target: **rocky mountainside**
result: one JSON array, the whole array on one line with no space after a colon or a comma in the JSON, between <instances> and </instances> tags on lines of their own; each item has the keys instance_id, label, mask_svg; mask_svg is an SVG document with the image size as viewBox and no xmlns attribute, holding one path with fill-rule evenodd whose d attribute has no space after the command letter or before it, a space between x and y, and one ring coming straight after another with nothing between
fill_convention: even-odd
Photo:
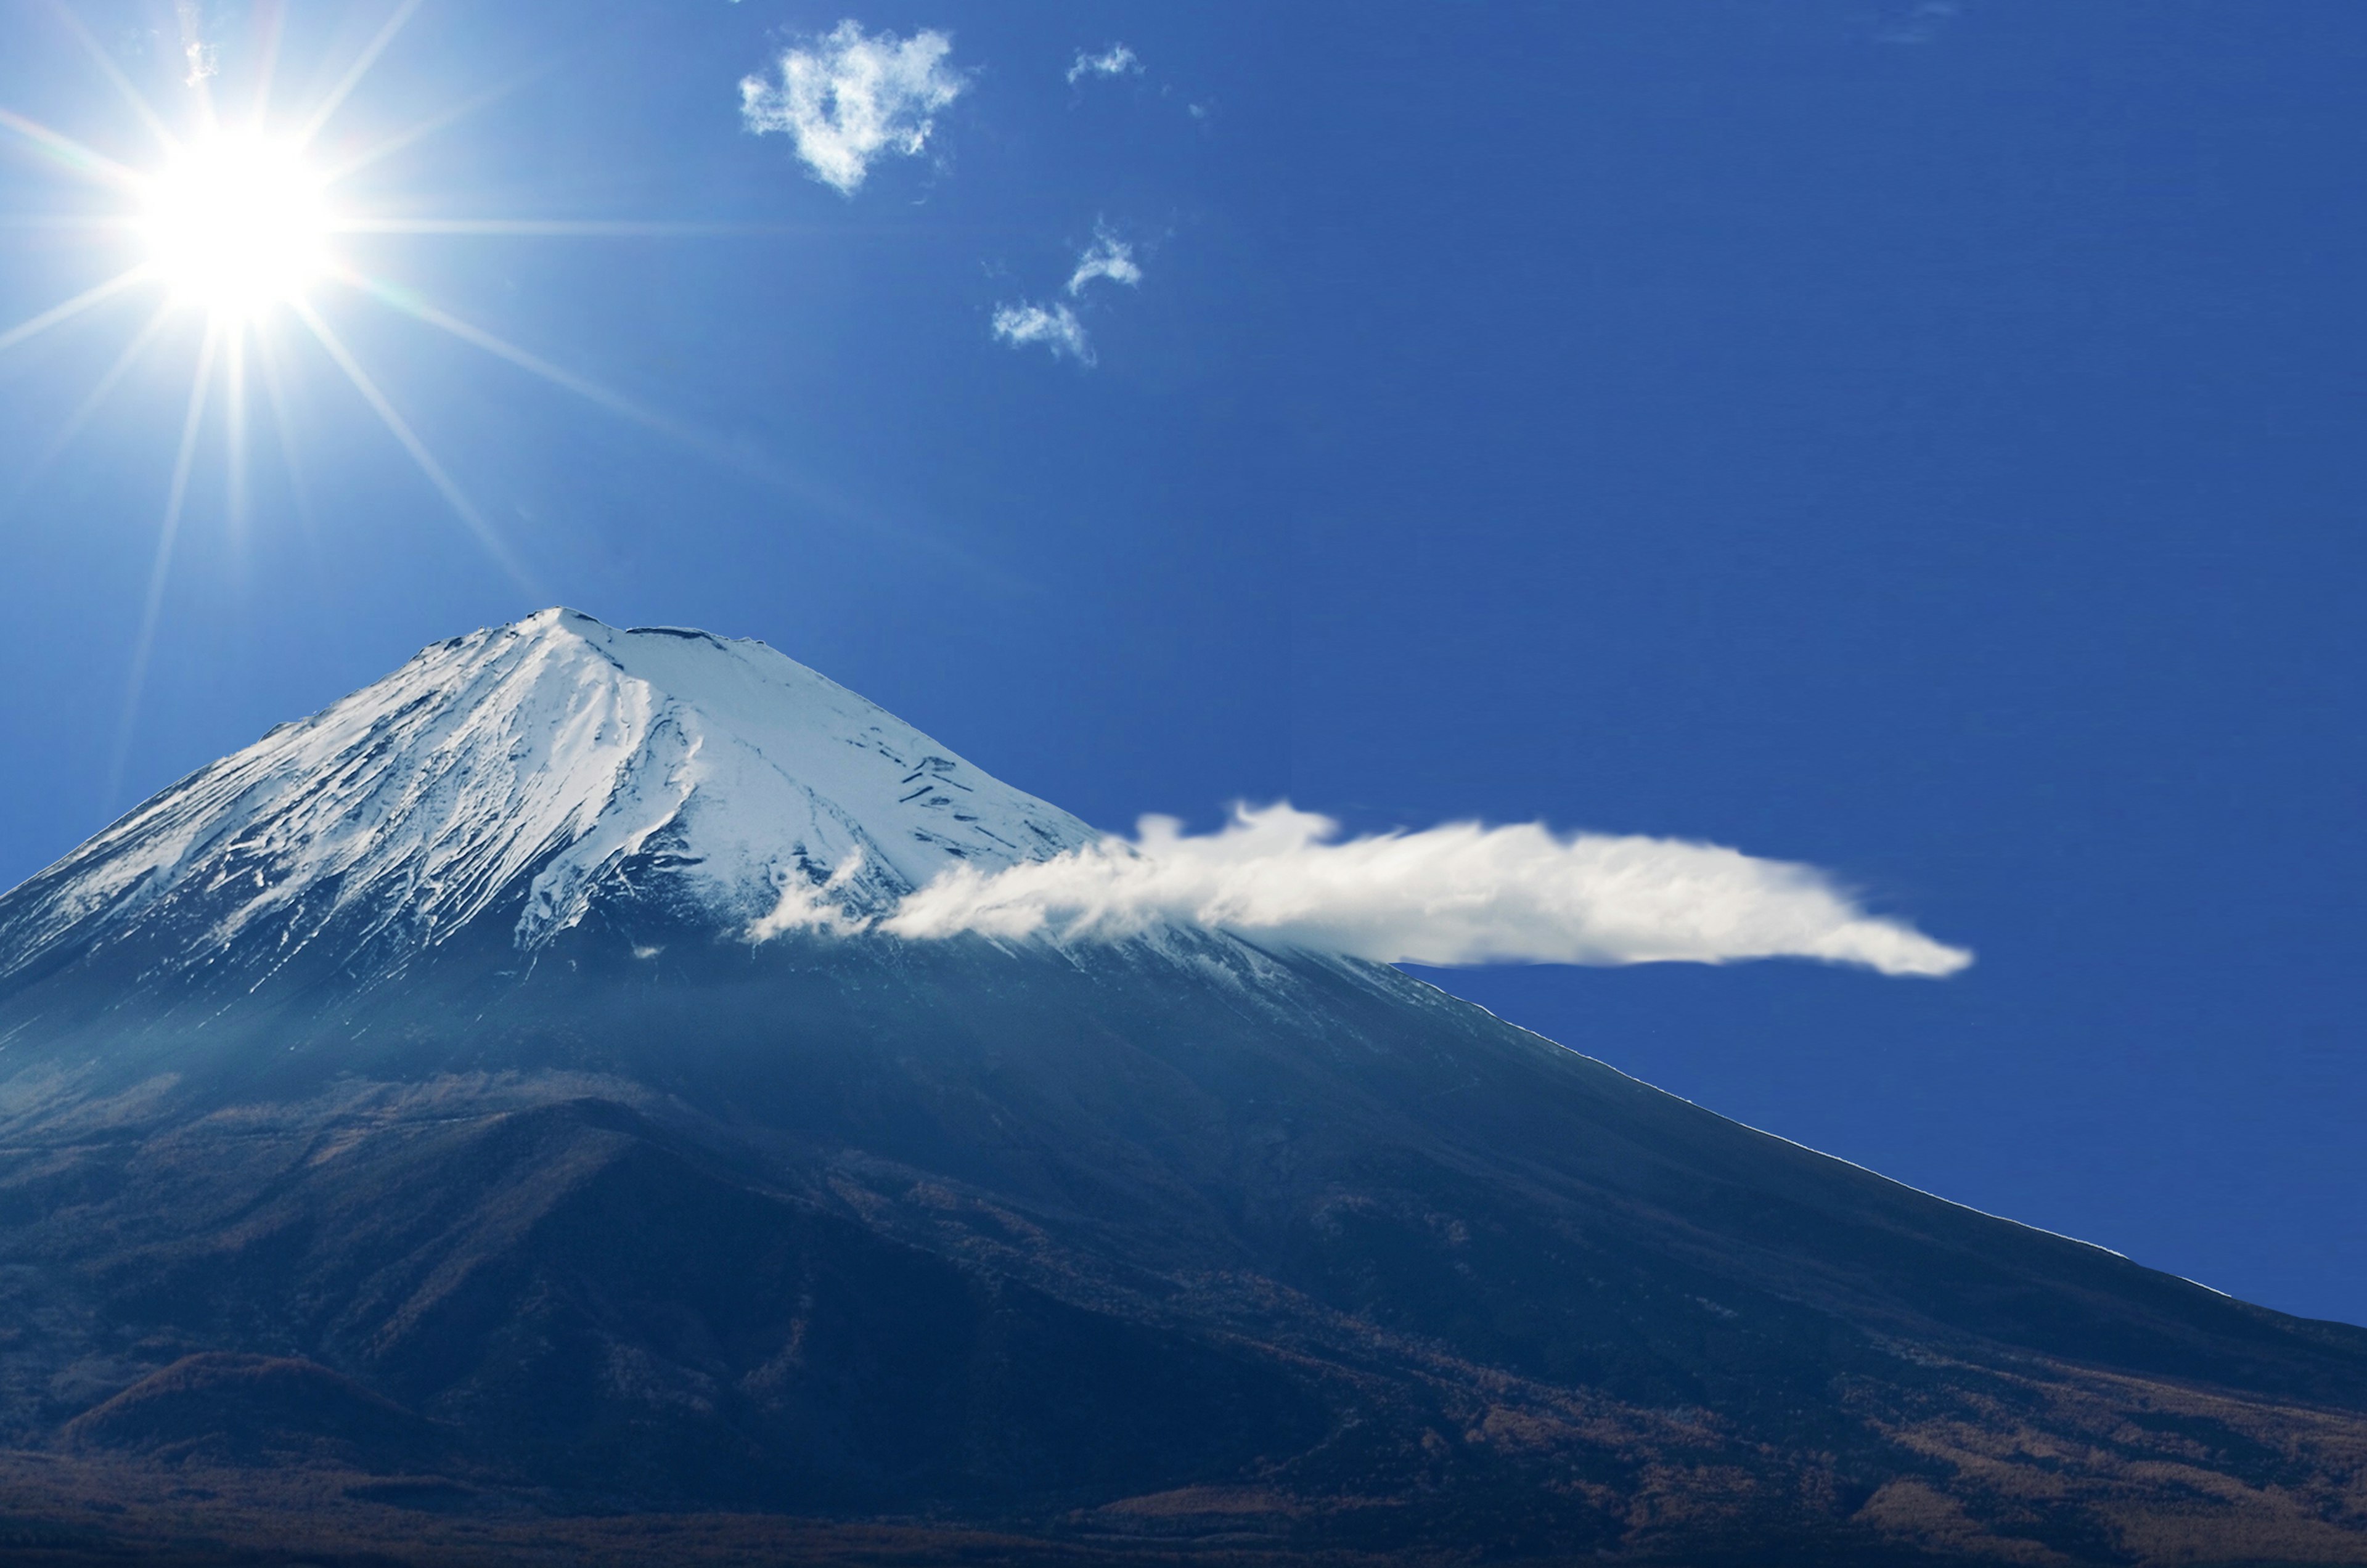
<instances>
[{"instance_id":1,"label":"rocky mountainside","mask_svg":"<svg viewBox=\"0 0 2367 1568\"><path fill-rule=\"evenodd\" d=\"M56 1552L366 1551L399 1561L845 1561L1493 1560L1863 1563L2367 1562L2367 1330L2283 1318L2087 1246L1945 1203L1671 1098L1382 965L1181 930L1122 942L900 941L858 923L950 864L1003 865L1091 841L1091 829L761 646L549 614L429 649L392 677L182 782L0 902L0 1472L10 1529Z\"/></svg>"}]
</instances>

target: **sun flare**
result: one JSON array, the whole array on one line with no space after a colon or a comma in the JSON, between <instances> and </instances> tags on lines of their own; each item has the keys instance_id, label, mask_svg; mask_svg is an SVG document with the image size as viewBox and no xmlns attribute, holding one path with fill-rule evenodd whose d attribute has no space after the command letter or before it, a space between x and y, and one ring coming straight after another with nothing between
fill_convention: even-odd
<instances>
[{"instance_id":1,"label":"sun flare","mask_svg":"<svg viewBox=\"0 0 2367 1568\"><path fill-rule=\"evenodd\" d=\"M323 180L308 168L296 148L258 136L218 133L182 148L147 185L140 223L153 271L181 302L221 315L243 318L297 299L329 269L329 217Z\"/></svg>"},{"instance_id":2,"label":"sun flare","mask_svg":"<svg viewBox=\"0 0 2367 1568\"><path fill-rule=\"evenodd\" d=\"M741 232L739 225L439 214L414 210L425 190L404 194L402 211L385 211L385 172L357 185L355 176L506 94L506 86L402 126L354 128L350 105L424 0L355 0L346 7L384 11L376 32L341 64L324 56L318 70L328 89L296 102L276 101L273 88L292 13L328 13L273 0L220 39L202 33L210 15L240 8L178 4L183 51L149 51L147 62L187 61L163 101L153 100L69 5L49 6L124 100L131 121L92 144L0 103L0 153L28 152L105 199L61 213L0 211L0 244L20 231L86 234L110 270L85 289L0 326L0 356L70 323L144 298L154 305L78 400L61 397L60 420L36 471L63 454L121 389L137 384L162 355L189 354L190 369L134 636L107 795L118 795L191 498L218 470L224 541L243 548L254 501L253 432L266 411L300 512L300 412L317 413L323 369L344 381L493 562L529 594L543 596L514 548L403 412L403 400L340 331L352 307L388 310L713 460L782 483L739 446L562 367L446 309L413 285L385 275L372 236L608 239ZM152 134L154 162L127 160L106 148L123 130L141 128Z\"/></svg>"}]
</instances>

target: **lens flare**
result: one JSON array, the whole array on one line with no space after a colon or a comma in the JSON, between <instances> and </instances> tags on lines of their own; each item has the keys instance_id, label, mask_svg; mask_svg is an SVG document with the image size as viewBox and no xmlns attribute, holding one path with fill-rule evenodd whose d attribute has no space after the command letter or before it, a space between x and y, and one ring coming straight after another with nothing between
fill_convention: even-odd
<instances>
[{"instance_id":1,"label":"lens flare","mask_svg":"<svg viewBox=\"0 0 2367 1568\"><path fill-rule=\"evenodd\" d=\"M131 660L107 798L117 801L194 487L211 474L208 430L221 432L227 542L240 548L250 507L248 367L258 368L269 389L292 492L304 490L289 410L304 360L321 359L345 381L490 557L531 599L548 599L495 526L331 321L337 291L354 292L705 456L803 497L809 488L730 442L663 415L465 321L365 267L375 236L603 239L785 231L765 225L411 215L373 211L350 177L522 85L533 73L374 139L340 138L334 156L318 160L311 151L424 4L424 0L347 0L348 8L386 9L379 27L324 94L305 104L273 104L287 0L245 7L178 4L190 73L172 70L187 116L161 111L64 0L47 6L153 137L161 161L139 168L0 104L0 149L30 151L73 179L104 189L108 205L66 216L0 211L0 240L20 228L87 231L111 261L119 240L143 253L106 279L12 323L0 318L0 355L135 292L162 294L148 320L66 418L34 470L56 459L164 344L199 342ZM200 13L250 11L244 63L224 74L215 42L198 38ZM171 51L152 51L151 63L171 62ZM198 317L201 333L174 331Z\"/></svg>"},{"instance_id":2,"label":"lens flare","mask_svg":"<svg viewBox=\"0 0 2367 1568\"><path fill-rule=\"evenodd\" d=\"M322 180L308 169L294 147L253 136L217 134L183 148L148 185L140 227L149 245L151 267L179 300L217 314L244 319L295 299L329 269L329 217Z\"/></svg>"}]
</instances>

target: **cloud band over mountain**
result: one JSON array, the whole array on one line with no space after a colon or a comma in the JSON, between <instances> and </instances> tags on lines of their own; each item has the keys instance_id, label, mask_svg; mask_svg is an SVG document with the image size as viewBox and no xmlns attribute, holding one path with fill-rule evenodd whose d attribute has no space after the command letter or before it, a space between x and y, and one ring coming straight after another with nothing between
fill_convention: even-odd
<instances>
[{"instance_id":1,"label":"cloud band over mountain","mask_svg":"<svg viewBox=\"0 0 2367 1568\"><path fill-rule=\"evenodd\" d=\"M1720 846L1635 836L1557 835L1541 825L1459 824L1342 840L1337 822L1283 805L1240 808L1221 831L1191 837L1172 818L1145 817L1134 843L1115 837L1058 857L987 873L957 866L904 898L880 929L909 939L940 939L968 931L1009 939L1046 932L1064 941L1121 940L1169 921L1194 924L1380 961L1458 965L1501 962L1595 964L1795 957L1865 966L1888 975L1942 976L1969 965L1972 954L1864 911L1824 874L1806 865L1753 858Z\"/></svg>"}]
</instances>

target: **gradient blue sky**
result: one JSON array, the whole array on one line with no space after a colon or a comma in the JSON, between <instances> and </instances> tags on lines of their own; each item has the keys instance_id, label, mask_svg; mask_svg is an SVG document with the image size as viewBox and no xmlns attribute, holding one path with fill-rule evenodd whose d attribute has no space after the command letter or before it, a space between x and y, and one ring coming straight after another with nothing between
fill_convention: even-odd
<instances>
[{"instance_id":1,"label":"gradient blue sky","mask_svg":"<svg viewBox=\"0 0 2367 1568\"><path fill-rule=\"evenodd\" d=\"M1944 983L1799 965L1456 971L1443 985L1706 1106L1915 1183L2289 1311L2367 1321L2367 1056L2359 1048L2362 278L2367 273L2367 7L1968 0L1210 6L684 0L426 1L323 135L334 153L493 96L356 177L345 199L380 214L722 226L637 237L368 236L342 243L356 267L678 423L679 436L635 424L351 290L323 289L322 310L522 566L498 567L317 346L282 322L288 437L258 398L249 506L231 512L219 403L201 432L142 704L120 723L200 325L173 319L69 447L42 463L62 425L155 306L130 296L0 355L0 882L31 874L148 790L389 670L425 642L563 601L608 619L757 635L884 704L1008 779L1113 829L1156 810L1212 826L1230 800L1286 798L1366 829L1474 818L1704 838L1825 866L1980 963ZM914 158L882 158L851 197L810 177L786 138L742 128L738 82L848 17L873 32L946 31L966 85ZM31 315L123 265L122 242L34 221L120 205L18 138L0 157L0 326ZM46 4L1 0L0 107L144 166L154 144ZM191 108L173 6L68 0L107 56L176 124ZM998 306L1052 302L1099 232L1130 245L1139 284L1090 283L1074 302L1095 363L994 338ZM390 8L307 0L287 39L285 101L316 101ZM250 6L208 2L198 17L229 94L254 67ZM1124 42L1141 71L1067 81L1074 59Z\"/></svg>"}]
</instances>

